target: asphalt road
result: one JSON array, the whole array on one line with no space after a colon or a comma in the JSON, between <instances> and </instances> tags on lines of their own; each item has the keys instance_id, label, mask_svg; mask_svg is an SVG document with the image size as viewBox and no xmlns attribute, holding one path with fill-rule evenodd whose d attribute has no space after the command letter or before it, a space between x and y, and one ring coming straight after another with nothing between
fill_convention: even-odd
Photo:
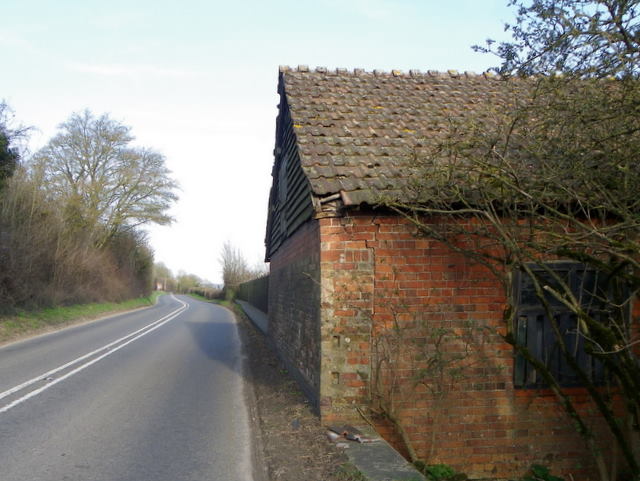
<instances>
[{"instance_id":1,"label":"asphalt road","mask_svg":"<svg viewBox=\"0 0 640 481\"><path fill-rule=\"evenodd\" d=\"M67 329L0 348L0 481L33 481L90 480L113 481L252 480L249 416L244 394L241 346L233 315L224 308L180 296L162 296L154 307Z\"/></svg>"}]
</instances>

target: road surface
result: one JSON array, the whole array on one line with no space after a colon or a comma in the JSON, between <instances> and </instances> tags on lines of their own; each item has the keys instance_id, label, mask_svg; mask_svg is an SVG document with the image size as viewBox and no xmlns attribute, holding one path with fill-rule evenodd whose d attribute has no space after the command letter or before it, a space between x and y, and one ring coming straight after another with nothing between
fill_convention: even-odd
<instances>
[{"instance_id":1,"label":"road surface","mask_svg":"<svg viewBox=\"0 0 640 481\"><path fill-rule=\"evenodd\" d=\"M33 481L90 480L113 481L252 480L249 417L244 395L241 346L233 314L223 308L182 296L162 296L154 307L67 329L0 348L0 481Z\"/></svg>"}]
</instances>

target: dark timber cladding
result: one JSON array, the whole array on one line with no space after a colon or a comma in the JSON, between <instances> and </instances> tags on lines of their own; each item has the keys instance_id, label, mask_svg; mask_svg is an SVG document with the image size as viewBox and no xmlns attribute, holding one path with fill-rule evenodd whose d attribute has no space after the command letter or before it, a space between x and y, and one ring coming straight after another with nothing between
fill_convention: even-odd
<instances>
[{"instance_id":1,"label":"dark timber cladding","mask_svg":"<svg viewBox=\"0 0 640 481\"><path fill-rule=\"evenodd\" d=\"M266 239L266 261L270 260L272 254L276 252L283 241L296 231L296 229L313 215L314 209L309 182L301 167L296 135L282 80L279 83L280 102L276 128L275 162L272 173L273 181L270 195Z\"/></svg>"}]
</instances>

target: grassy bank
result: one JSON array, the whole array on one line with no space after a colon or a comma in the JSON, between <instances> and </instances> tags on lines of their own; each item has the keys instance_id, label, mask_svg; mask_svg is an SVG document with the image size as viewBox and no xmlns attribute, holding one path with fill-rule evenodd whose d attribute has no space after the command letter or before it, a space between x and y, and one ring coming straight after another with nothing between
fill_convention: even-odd
<instances>
[{"instance_id":1,"label":"grassy bank","mask_svg":"<svg viewBox=\"0 0 640 481\"><path fill-rule=\"evenodd\" d=\"M205 297L198 294L190 293L189 296L193 298L201 301L213 303L221 305L230 308L234 307L233 306L233 302L228 300L218 299L211 299L205 298Z\"/></svg>"},{"instance_id":2,"label":"grassy bank","mask_svg":"<svg viewBox=\"0 0 640 481\"><path fill-rule=\"evenodd\" d=\"M19 311L13 315L0 317L0 344L5 342L72 324L78 322L95 319L108 314L153 305L161 292L154 292L151 296L142 298L133 299L118 303L97 303L77 305L55 307L31 311Z\"/></svg>"}]
</instances>

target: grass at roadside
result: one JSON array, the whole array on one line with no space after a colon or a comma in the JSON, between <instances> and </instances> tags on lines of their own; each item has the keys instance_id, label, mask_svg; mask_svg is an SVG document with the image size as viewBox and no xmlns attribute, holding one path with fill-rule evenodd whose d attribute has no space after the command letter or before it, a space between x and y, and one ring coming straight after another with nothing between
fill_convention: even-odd
<instances>
[{"instance_id":1,"label":"grass at roadside","mask_svg":"<svg viewBox=\"0 0 640 481\"><path fill-rule=\"evenodd\" d=\"M55 327L61 327L78 321L94 319L110 313L149 306L154 304L158 296L164 293L156 291L148 297L133 299L118 303L96 303L54 307L31 311L18 311L16 314L0 317L0 343L12 340L24 336L46 331Z\"/></svg>"},{"instance_id":2,"label":"grass at roadside","mask_svg":"<svg viewBox=\"0 0 640 481\"><path fill-rule=\"evenodd\" d=\"M228 300L222 299L211 299L205 298L205 297L198 294L190 293L189 296L193 298L204 302L208 302L218 304L228 308L233 308L233 302Z\"/></svg>"}]
</instances>

